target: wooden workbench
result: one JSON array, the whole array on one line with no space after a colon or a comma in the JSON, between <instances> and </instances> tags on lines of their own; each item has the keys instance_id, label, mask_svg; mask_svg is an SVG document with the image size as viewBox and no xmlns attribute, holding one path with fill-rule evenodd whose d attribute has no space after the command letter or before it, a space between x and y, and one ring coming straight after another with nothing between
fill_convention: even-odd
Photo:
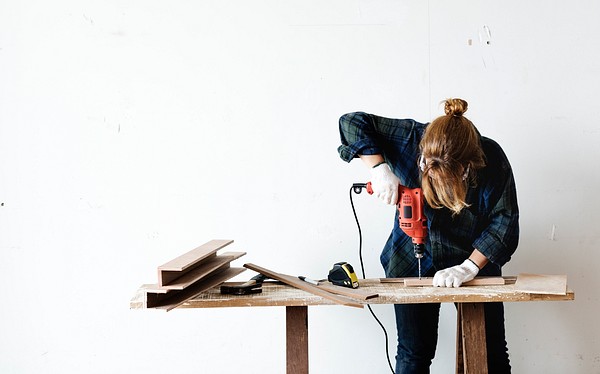
<instances>
[{"instance_id":1,"label":"wooden workbench","mask_svg":"<svg viewBox=\"0 0 600 374\"><path fill-rule=\"evenodd\" d=\"M515 277L505 277L507 284L499 286L476 286L453 288L415 287L405 287L403 282L377 279L360 280L360 289L379 294L379 296L360 303L367 304L452 303L457 303L458 312L457 329L457 373L487 373L487 353L485 349L485 337L483 303L490 302L568 301L574 299L574 292L568 289L565 295L540 294L516 291L514 285ZM333 305L331 301L295 288L278 283L264 282L262 293L242 296L221 295L218 288L211 289L184 303L180 308L248 307L269 306L286 306L286 314L287 374L308 374L308 306ZM144 308L144 285L131 301L131 308L136 309Z\"/></svg>"}]
</instances>

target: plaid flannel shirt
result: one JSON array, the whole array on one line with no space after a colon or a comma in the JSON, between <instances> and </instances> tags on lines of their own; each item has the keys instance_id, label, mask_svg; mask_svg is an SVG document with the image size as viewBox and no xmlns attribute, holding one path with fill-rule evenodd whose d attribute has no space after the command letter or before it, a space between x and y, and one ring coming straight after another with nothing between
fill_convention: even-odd
<instances>
[{"instance_id":1,"label":"plaid flannel shirt","mask_svg":"<svg viewBox=\"0 0 600 374\"><path fill-rule=\"evenodd\" d=\"M491 261L480 271L480 275L500 275L502 266L509 261L518 244L519 232L519 215L515 183L510 163L500 146L489 138L481 137L481 142L486 158L486 167L477 171L477 185L470 187L466 199L469 206L453 217L451 211L445 208L435 210L425 203L425 214L428 220L428 237L425 244L425 254L422 260L422 273L431 275L435 271L462 263L476 248ZM347 162L361 155L381 154L403 185L411 188L420 187L420 173L418 165L419 143L428 124L423 124L410 119L391 119L360 112L343 115L340 119L339 126L342 145L338 149L340 157ZM412 240L398 227L398 212L396 212L393 229L383 249L380 258L387 277L418 276L418 264L414 256Z\"/></svg>"}]
</instances>

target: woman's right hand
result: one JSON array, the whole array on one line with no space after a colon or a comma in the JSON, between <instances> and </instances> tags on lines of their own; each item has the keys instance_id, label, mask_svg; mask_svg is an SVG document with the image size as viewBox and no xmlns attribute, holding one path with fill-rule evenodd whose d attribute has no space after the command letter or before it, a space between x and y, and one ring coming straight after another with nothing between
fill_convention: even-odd
<instances>
[{"instance_id":1,"label":"woman's right hand","mask_svg":"<svg viewBox=\"0 0 600 374\"><path fill-rule=\"evenodd\" d=\"M371 185L374 195L387 204L392 205L397 204L398 198L398 193L400 181L392 171L387 163L382 163L371 169Z\"/></svg>"}]
</instances>

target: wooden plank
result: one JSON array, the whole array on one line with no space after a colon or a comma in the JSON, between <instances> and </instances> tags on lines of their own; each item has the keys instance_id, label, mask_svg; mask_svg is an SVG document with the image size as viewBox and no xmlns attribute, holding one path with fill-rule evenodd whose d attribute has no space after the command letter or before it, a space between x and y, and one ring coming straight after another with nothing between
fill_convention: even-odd
<instances>
[{"instance_id":1,"label":"wooden plank","mask_svg":"<svg viewBox=\"0 0 600 374\"><path fill-rule=\"evenodd\" d=\"M503 277L489 277L477 277L470 281L464 283L460 286L475 286L498 285L504 285L505 281ZM424 277L422 278L404 278L404 282L405 286L409 287L422 286L433 286L433 277Z\"/></svg>"},{"instance_id":2,"label":"wooden plank","mask_svg":"<svg viewBox=\"0 0 600 374\"><path fill-rule=\"evenodd\" d=\"M341 305L352 306L352 307L363 308L363 305L357 301L344 296L335 295L307 282L300 280L299 278L275 272L250 263L248 263L243 266L273 279L278 280L288 285L327 299Z\"/></svg>"},{"instance_id":3,"label":"wooden plank","mask_svg":"<svg viewBox=\"0 0 600 374\"><path fill-rule=\"evenodd\" d=\"M217 272L229 267L232 261L245 255L247 252L228 252L212 257L203 261L196 266L184 272L176 272L181 275L168 284L162 286L163 288L168 289L181 290L189 286L199 280L207 276L213 272Z\"/></svg>"},{"instance_id":4,"label":"wooden plank","mask_svg":"<svg viewBox=\"0 0 600 374\"><path fill-rule=\"evenodd\" d=\"M286 374L309 374L308 358L309 354L308 347L308 306L286 306Z\"/></svg>"},{"instance_id":5,"label":"wooden plank","mask_svg":"<svg viewBox=\"0 0 600 374\"><path fill-rule=\"evenodd\" d=\"M175 279L181 275L176 272L182 272L203 260L210 257L215 256L218 250L232 243L234 240L212 240L158 267L158 273L159 285L165 285L171 282Z\"/></svg>"},{"instance_id":6,"label":"wooden plank","mask_svg":"<svg viewBox=\"0 0 600 374\"><path fill-rule=\"evenodd\" d=\"M347 296L355 299L364 300L368 300L379 296L378 294L367 290L360 289L360 288L356 289L352 289L347 287L338 286L328 282L326 283L320 283L317 287L338 295Z\"/></svg>"},{"instance_id":7,"label":"wooden plank","mask_svg":"<svg viewBox=\"0 0 600 374\"><path fill-rule=\"evenodd\" d=\"M147 308L157 308L169 311L183 304L188 300L207 290L217 286L231 278L232 278L246 270L243 268L228 268L224 270L210 275L210 276L199 281L181 291L177 290L170 290L166 293L155 293L150 290L147 292L146 299L146 304Z\"/></svg>"},{"instance_id":8,"label":"wooden plank","mask_svg":"<svg viewBox=\"0 0 600 374\"><path fill-rule=\"evenodd\" d=\"M466 374L488 374L485 324L484 311L484 307L483 303L461 303L457 305L460 310L461 335L464 372Z\"/></svg>"},{"instance_id":9,"label":"wooden plank","mask_svg":"<svg viewBox=\"0 0 600 374\"><path fill-rule=\"evenodd\" d=\"M365 281L369 282L390 283L400 283L404 284L405 283L405 279L419 279L414 277L410 277L408 278L372 278L374 279L361 280L362 284L366 283L365 282ZM507 276L502 276L503 280L504 278L505 285L512 284L516 283L517 276L513 275L509 275ZM477 277L478 278L476 279L481 278L483 277Z\"/></svg>"},{"instance_id":10,"label":"wooden plank","mask_svg":"<svg viewBox=\"0 0 600 374\"><path fill-rule=\"evenodd\" d=\"M548 275L538 274L522 273L518 275L515 285L515 291L539 294L562 295L567 295L567 275Z\"/></svg>"}]
</instances>

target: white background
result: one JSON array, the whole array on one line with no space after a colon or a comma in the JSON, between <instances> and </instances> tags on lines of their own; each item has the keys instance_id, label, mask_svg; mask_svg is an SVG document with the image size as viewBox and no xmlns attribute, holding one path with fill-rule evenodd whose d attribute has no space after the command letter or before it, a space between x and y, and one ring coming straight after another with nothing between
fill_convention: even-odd
<instances>
[{"instance_id":1,"label":"white background","mask_svg":"<svg viewBox=\"0 0 600 374\"><path fill-rule=\"evenodd\" d=\"M501 143L514 167L521 211L521 242L513 259L504 269L505 274L528 272L568 275L569 286L576 291L576 302L506 303L507 335L514 373L600 373L598 273L599 258L598 88L600 84L598 3L593 1L323 1L60 1L1 1L0 6L0 291L0 373L282 373L285 369L284 307L160 311L129 310L129 301L142 283L155 283L157 266L212 239L235 239L229 250L249 252L236 265L251 262L284 273L323 278L334 262L347 260L358 269L358 235L348 198L350 184L368 180L368 171L357 161L347 164L339 160L337 120L343 113L360 110L391 117L429 121L442 113L439 102L448 97L462 97L470 103L468 116L484 134ZM388 373L382 333L367 311L333 306L310 308L310 373L332 373L343 368L356 373ZM354 199L363 228L366 277L382 277L378 255L393 223L393 209L364 194ZM432 373L449 373L454 371L455 312L453 305L443 305L438 350ZM395 328L391 305L375 307L391 335L390 350L394 353Z\"/></svg>"}]
</instances>

